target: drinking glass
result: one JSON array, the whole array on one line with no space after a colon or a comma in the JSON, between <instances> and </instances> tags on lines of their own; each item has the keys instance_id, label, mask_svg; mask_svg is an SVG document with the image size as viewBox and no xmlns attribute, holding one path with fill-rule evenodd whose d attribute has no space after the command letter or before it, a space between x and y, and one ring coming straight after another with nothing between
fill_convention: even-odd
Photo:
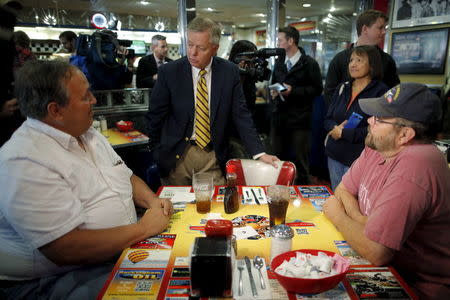
<instances>
[{"instance_id":1,"label":"drinking glass","mask_svg":"<svg viewBox=\"0 0 450 300\"><path fill-rule=\"evenodd\" d=\"M267 194L269 210L270 220L270 227L273 227L274 225L285 224L286 214L289 203L290 197L289 187L281 185L275 185L267 187Z\"/></svg>"},{"instance_id":2,"label":"drinking glass","mask_svg":"<svg viewBox=\"0 0 450 300\"><path fill-rule=\"evenodd\" d=\"M211 207L211 199L214 191L213 178L210 174L204 173L193 173L193 180L192 184L194 191L196 200L196 204L197 212L202 214L210 212Z\"/></svg>"}]
</instances>

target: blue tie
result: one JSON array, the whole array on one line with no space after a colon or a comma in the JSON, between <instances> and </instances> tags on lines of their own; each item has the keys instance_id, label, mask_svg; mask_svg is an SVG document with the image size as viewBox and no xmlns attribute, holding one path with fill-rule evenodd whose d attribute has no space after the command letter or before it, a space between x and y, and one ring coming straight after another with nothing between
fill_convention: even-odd
<instances>
[{"instance_id":1,"label":"blue tie","mask_svg":"<svg viewBox=\"0 0 450 300\"><path fill-rule=\"evenodd\" d=\"M291 69L292 67L292 63L289 59L286 63L288 73Z\"/></svg>"}]
</instances>

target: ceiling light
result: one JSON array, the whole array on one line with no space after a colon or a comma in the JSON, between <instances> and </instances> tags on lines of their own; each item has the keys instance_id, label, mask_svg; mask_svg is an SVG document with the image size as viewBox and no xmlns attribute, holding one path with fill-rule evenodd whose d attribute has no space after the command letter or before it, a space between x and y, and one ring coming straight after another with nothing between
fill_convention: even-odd
<instances>
[{"instance_id":1,"label":"ceiling light","mask_svg":"<svg viewBox=\"0 0 450 300\"><path fill-rule=\"evenodd\" d=\"M262 23L266 23L268 21L264 20L259 21Z\"/></svg>"},{"instance_id":2,"label":"ceiling light","mask_svg":"<svg viewBox=\"0 0 450 300\"><path fill-rule=\"evenodd\" d=\"M334 12L336 9L333 5L332 7L331 5L330 12Z\"/></svg>"},{"instance_id":3,"label":"ceiling light","mask_svg":"<svg viewBox=\"0 0 450 300\"><path fill-rule=\"evenodd\" d=\"M190 7L192 8L186 8L186 11L196 11L196 8L194 7Z\"/></svg>"},{"instance_id":4,"label":"ceiling light","mask_svg":"<svg viewBox=\"0 0 450 300\"><path fill-rule=\"evenodd\" d=\"M328 18L332 18L334 16L330 13L328 13L327 16Z\"/></svg>"},{"instance_id":5,"label":"ceiling light","mask_svg":"<svg viewBox=\"0 0 450 300\"><path fill-rule=\"evenodd\" d=\"M311 7L311 4L307 3L304 3L302 6L306 8L309 7Z\"/></svg>"},{"instance_id":6,"label":"ceiling light","mask_svg":"<svg viewBox=\"0 0 450 300\"><path fill-rule=\"evenodd\" d=\"M304 17L299 20L302 22L306 21L306 17Z\"/></svg>"},{"instance_id":7,"label":"ceiling light","mask_svg":"<svg viewBox=\"0 0 450 300\"><path fill-rule=\"evenodd\" d=\"M354 11L353 16L357 16L357 13L355 12Z\"/></svg>"},{"instance_id":8,"label":"ceiling light","mask_svg":"<svg viewBox=\"0 0 450 300\"><path fill-rule=\"evenodd\" d=\"M55 16L49 15L47 15L43 17L43 21L45 24L53 26L57 24L57 20Z\"/></svg>"},{"instance_id":9,"label":"ceiling light","mask_svg":"<svg viewBox=\"0 0 450 300\"><path fill-rule=\"evenodd\" d=\"M253 16L258 17L266 17L266 14L260 13L255 13L257 14L253 14Z\"/></svg>"},{"instance_id":10,"label":"ceiling light","mask_svg":"<svg viewBox=\"0 0 450 300\"><path fill-rule=\"evenodd\" d=\"M148 5L151 3L147 1L140 1L140 4L144 5Z\"/></svg>"},{"instance_id":11,"label":"ceiling light","mask_svg":"<svg viewBox=\"0 0 450 300\"><path fill-rule=\"evenodd\" d=\"M91 23L95 28L99 29L103 29L107 27L107 23L108 23L106 18L105 15L104 15L100 13L95 13L91 18Z\"/></svg>"},{"instance_id":12,"label":"ceiling light","mask_svg":"<svg viewBox=\"0 0 450 300\"><path fill-rule=\"evenodd\" d=\"M208 6L207 11L214 11L214 9L210 7L209 8Z\"/></svg>"},{"instance_id":13,"label":"ceiling light","mask_svg":"<svg viewBox=\"0 0 450 300\"><path fill-rule=\"evenodd\" d=\"M155 24L155 29L158 31L164 31L165 27L164 23L160 21Z\"/></svg>"}]
</instances>

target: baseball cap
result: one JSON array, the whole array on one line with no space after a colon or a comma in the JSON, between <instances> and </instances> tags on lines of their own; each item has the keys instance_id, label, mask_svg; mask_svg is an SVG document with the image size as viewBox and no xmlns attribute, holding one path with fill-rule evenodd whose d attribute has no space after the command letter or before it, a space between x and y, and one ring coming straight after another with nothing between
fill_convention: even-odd
<instances>
[{"instance_id":1,"label":"baseball cap","mask_svg":"<svg viewBox=\"0 0 450 300\"><path fill-rule=\"evenodd\" d=\"M366 114L379 117L397 117L412 121L426 124L438 121L442 115L442 110L439 97L431 92L426 85L417 83L407 82L409 83L402 83L388 90L383 96L376 98L367 98L358 100L361 108Z\"/></svg>"}]
</instances>

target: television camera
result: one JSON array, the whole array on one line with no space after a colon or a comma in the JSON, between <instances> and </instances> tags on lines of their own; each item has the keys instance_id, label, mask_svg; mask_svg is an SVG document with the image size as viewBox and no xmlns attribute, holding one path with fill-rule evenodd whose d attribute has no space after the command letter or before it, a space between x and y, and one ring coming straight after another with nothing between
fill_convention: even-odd
<instances>
[{"instance_id":1,"label":"television camera","mask_svg":"<svg viewBox=\"0 0 450 300\"><path fill-rule=\"evenodd\" d=\"M268 80L270 76L271 71L267 67L268 63L267 59L273 56L285 55L285 49L281 48L263 48L253 52L244 52L237 54L234 60L235 63L240 65L239 67L241 75L246 76L257 81L261 81ZM244 64L240 64L243 60Z\"/></svg>"}]
</instances>

